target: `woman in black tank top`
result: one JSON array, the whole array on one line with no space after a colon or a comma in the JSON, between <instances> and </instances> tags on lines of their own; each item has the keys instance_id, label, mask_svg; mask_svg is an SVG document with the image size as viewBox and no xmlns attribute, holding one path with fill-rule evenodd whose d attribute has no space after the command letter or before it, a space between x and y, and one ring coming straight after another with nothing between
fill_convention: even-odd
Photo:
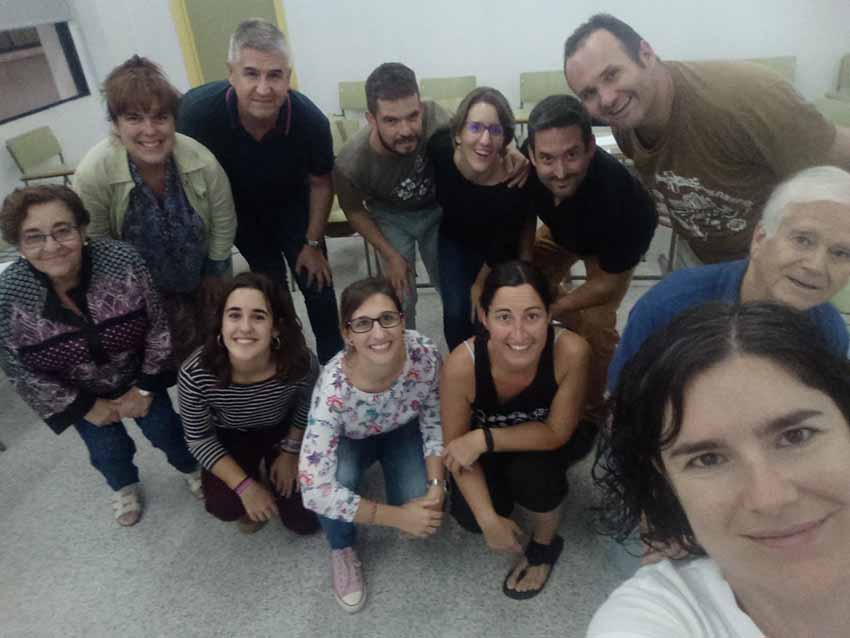
<instances>
[{"instance_id":1,"label":"woman in black tank top","mask_svg":"<svg viewBox=\"0 0 850 638\"><path fill-rule=\"evenodd\" d=\"M451 354L444 368L441 389L441 414L445 446L444 461L454 480L451 514L466 530L483 534L491 549L521 552L519 538L523 532L509 516L516 502L529 512L531 538L522 557L505 578L502 591L511 598L531 598L541 591L564 544L558 533L561 504L568 492L566 469L588 453L595 439L595 426L578 423L585 398L590 350L585 340L573 333L551 328L549 288L541 273L525 261L510 261L497 266L487 277L480 300L479 317L487 333L462 343Z\"/></svg>"}]
</instances>

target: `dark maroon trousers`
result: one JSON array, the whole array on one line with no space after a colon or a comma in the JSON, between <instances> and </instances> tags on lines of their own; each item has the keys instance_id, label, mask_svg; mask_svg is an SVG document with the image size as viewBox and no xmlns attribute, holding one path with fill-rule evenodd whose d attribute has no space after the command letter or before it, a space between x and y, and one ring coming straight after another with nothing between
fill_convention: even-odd
<instances>
[{"instance_id":1,"label":"dark maroon trousers","mask_svg":"<svg viewBox=\"0 0 850 638\"><path fill-rule=\"evenodd\" d=\"M279 452L273 447L285 437L288 427L285 425L269 430L245 431L217 428L218 439L238 464L255 481L260 481L260 464L262 460L269 469ZM201 476L206 508L209 513L223 521L235 521L245 515L246 511L239 496L220 479L204 469ZM289 529L298 534L312 534L318 530L319 524L315 514L304 508L300 491L287 498L281 495L272 487L282 523Z\"/></svg>"}]
</instances>

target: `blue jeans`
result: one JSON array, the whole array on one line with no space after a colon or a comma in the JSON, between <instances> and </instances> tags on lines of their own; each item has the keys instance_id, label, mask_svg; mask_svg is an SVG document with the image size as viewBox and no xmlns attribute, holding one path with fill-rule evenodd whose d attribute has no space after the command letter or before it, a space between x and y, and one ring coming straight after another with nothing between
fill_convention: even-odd
<instances>
[{"instance_id":1,"label":"blue jeans","mask_svg":"<svg viewBox=\"0 0 850 638\"><path fill-rule=\"evenodd\" d=\"M443 306L444 335L450 351L457 347L460 343L474 334L474 323L470 320L471 312L470 290L485 261L484 256L456 241L441 235L439 239L439 273Z\"/></svg>"},{"instance_id":2,"label":"blue jeans","mask_svg":"<svg viewBox=\"0 0 850 638\"><path fill-rule=\"evenodd\" d=\"M408 424L390 432L361 439L341 438L337 451L337 467L336 478L339 483L357 493L363 473L376 461L380 462L383 470L388 505L398 506L425 494L427 477L424 458L422 438L418 420L414 420ZM356 538L356 531L354 523L319 516L319 521L332 550L354 546Z\"/></svg>"},{"instance_id":3,"label":"blue jeans","mask_svg":"<svg viewBox=\"0 0 850 638\"><path fill-rule=\"evenodd\" d=\"M336 297L333 285L318 289L315 283L308 287L306 271L296 272L295 266L300 252L304 247L303 236L295 233L279 241L279 248L275 249L271 240L267 236L256 241L241 241L238 245L240 251L248 263L252 271L265 274L286 288L288 279L287 272L281 253L295 276L296 282L303 295L311 326L316 339L317 354L321 364L325 363L344 347L340 331ZM322 251L327 259L327 250L323 241Z\"/></svg>"},{"instance_id":4,"label":"blue jeans","mask_svg":"<svg viewBox=\"0 0 850 638\"><path fill-rule=\"evenodd\" d=\"M416 326L416 308L417 296L415 273L417 243L425 267L432 284L440 291L440 284L438 266L438 234L442 211L440 207L409 211L384 208L372 206L368 212L388 242L411 265L411 272L408 283L409 292L402 301L406 327L414 330ZM386 265L381 257L385 271Z\"/></svg>"},{"instance_id":5,"label":"blue jeans","mask_svg":"<svg viewBox=\"0 0 850 638\"><path fill-rule=\"evenodd\" d=\"M136 447L121 421L102 426L96 426L83 418L74 425L89 451L91 464L102 474L111 488L116 491L139 481L139 472L133 461ZM163 390L153 395L153 399L147 415L134 419L146 437L155 446L164 452L170 464L182 473L189 473L197 469L197 462L187 449L180 418L174 410L167 392Z\"/></svg>"}]
</instances>

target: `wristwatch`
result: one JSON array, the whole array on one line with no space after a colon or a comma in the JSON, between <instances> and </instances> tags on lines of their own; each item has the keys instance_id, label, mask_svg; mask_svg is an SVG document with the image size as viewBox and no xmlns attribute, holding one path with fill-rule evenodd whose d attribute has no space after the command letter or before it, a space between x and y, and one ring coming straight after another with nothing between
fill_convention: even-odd
<instances>
[{"instance_id":1,"label":"wristwatch","mask_svg":"<svg viewBox=\"0 0 850 638\"><path fill-rule=\"evenodd\" d=\"M319 249L322 243L318 240L312 240L308 238L305 238L305 243L309 246L313 248Z\"/></svg>"},{"instance_id":2,"label":"wristwatch","mask_svg":"<svg viewBox=\"0 0 850 638\"><path fill-rule=\"evenodd\" d=\"M139 388L136 388L137 391L139 395L143 397L147 397L151 396L152 393L150 391Z\"/></svg>"},{"instance_id":3,"label":"wristwatch","mask_svg":"<svg viewBox=\"0 0 850 638\"><path fill-rule=\"evenodd\" d=\"M439 486L443 488L444 493L448 493L448 481L444 479L431 478L426 481L426 486L429 488L433 486Z\"/></svg>"}]
</instances>

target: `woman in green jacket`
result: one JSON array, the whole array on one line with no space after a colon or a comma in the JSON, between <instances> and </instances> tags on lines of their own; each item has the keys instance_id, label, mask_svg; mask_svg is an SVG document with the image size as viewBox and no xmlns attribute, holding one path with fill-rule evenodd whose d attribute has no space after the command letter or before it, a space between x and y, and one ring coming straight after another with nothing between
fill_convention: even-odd
<instances>
[{"instance_id":1,"label":"woman in green jacket","mask_svg":"<svg viewBox=\"0 0 850 638\"><path fill-rule=\"evenodd\" d=\"M183 331L197 323L187 319L195 313L196 297L205 279L223 276L231 272L231 252L236 230L236 215L228 178L214 156L199 142L175 132L175 119L180 96L156 64L145 58L134 56L110 73L103 87L113 134L89 150L80 164L74 179L74 186L91 215L90 237L106 236L127 241L142 254L165 305L178 351L178 358L192 350L193 340Z\"/></svg>"}]
</instances>

